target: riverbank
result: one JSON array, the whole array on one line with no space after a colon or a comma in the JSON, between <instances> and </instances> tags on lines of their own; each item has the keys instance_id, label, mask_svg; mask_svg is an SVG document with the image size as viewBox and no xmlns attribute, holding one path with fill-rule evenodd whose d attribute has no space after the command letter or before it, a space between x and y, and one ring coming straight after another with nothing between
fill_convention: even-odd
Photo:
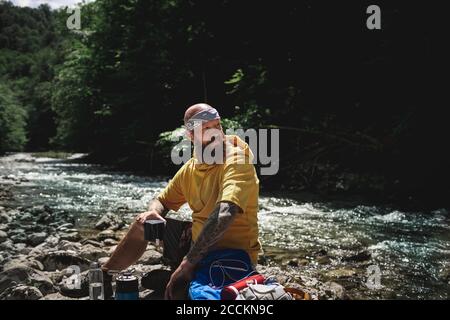
<instances>
[{"instance_id":1,"label":"riverbank","mask_svg":"<svg viewBox=\"0 0 450 320\"><path fill-rule=\"evenodd\" d=\"M86 277L90 262L105 263L127 228L127 222L113 214L106 214L90 229L75 229L75 218L67 212L55 210L47 206L8 208L0 206L0 299L41 299L45 300L78 299L87 299L88 293L87 286L77 290L69 290L67 284L72 272L71 265L79 266L82 278ZM257 267L258 271L269 277L275 277L280 283L309 293L312 299L348 299L343 286L332 282L319 284L317 280L304 278L297 268L306 262L306 256L288 255L285 251L268 248ZM160 251L149 243L146 251L133 267L139 275L157 269L167 269ZM140 299L162 299L161 293L140 288ZM10 200L13 196L8 187L0 184L1 201ZM353 272L347 271L346 276ZM324 255L321 260L325 261Z\"/></svg>"}]
</instances>

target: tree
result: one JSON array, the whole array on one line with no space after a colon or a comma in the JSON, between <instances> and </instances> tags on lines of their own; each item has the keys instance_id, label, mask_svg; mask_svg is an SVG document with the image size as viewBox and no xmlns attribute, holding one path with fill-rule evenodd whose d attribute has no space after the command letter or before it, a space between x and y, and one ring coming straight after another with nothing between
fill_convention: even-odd
<instances>
[{"instance_id":1,"label":"tree","mask_svg":"<svg viewBox=\"0 0 450 320\"><path fill-rule=\"evenodd\" d=\"M25 129L26 121L25 112L19 102L10 89L4 84L0 83L0 153L7 151L21 151L25 145L26 141L26 134Z\"/></svg>"}]
</instances>

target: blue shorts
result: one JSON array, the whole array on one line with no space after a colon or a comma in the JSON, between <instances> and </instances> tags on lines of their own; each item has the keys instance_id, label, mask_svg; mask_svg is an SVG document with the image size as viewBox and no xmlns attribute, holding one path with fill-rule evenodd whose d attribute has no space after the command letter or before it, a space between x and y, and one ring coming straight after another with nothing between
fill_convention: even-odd
<instances>
[{"instance_id":1,"label":"blue shorts","mask_svg":"<svg viewBox=\"0 0 450 320\"><path fill-rule=\"evenodd\" d=\"M189 286L189 298L193 300L220 300L221 291L223 287L256 273L254 269L249 256L246 251L238 249L223 249L210 252L206 257L201 260L195 272L194 277Z\"/></svg>"}]
</instances>

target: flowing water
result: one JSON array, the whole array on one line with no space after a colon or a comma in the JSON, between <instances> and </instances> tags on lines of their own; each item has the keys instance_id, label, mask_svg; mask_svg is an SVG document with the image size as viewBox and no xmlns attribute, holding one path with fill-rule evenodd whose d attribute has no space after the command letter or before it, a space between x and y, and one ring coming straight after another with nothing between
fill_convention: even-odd
<instances>
[{"instance_id":1,"label":"flowing water","mask_svg":"<svg viewBox=\"0 0 450 320\"><path fill-rule=\"evenodd\" d=\"M446 299L450 298L450 283L442 275L450 260L450 213L443 208L427 212L404 212L385 206L373 206L357 203L338 204L329 202L308 202L263 193L260 200L259 222L262 245L288 259L300 258L307 262L300 266L300 273L311 279L319 278L331 270L354 270L355 276L340 281L357 298ZM144 210L150 200L167 185L167 178L139 176L130 173L113 171L105 167L72 161L33 157L29 154L20 153L0 158L0 179L2 184L9 183L15 198L5 205L14 206L28 206L44 204L76 214L78 227L90 228L98 217L107 212L119 212L131 219L135 214ZM373 267L380 271L380 287L367 287L366 279ZM363 262L346 258L361 252L367 253L370 257ZM316 262L317 251L326 254L329 259L325 264ZM189 220L189 208L185 206L176 215ZM82 155L72 155L73 160Z\"/></svg>"}]
</instances>

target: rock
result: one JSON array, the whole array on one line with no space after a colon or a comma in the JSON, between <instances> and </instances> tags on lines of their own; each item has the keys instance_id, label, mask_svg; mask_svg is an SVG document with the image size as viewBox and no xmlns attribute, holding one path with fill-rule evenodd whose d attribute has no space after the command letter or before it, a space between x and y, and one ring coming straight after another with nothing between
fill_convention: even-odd
<instances>
[{"instance_id":1,"label":"rock","mask_svg":"<svg viewBox=\"0 0 450 320\"><path fill-rule=\"evenodd\" d=\"M57 246L58 250L73 251L77 252L78 251L80 250L82 246L80 243L66 240L63 240L59 242Z\"/></svg>"},{"instance_id":2,"label":"rock","mask_svg":"<svg viewBox=\"0 0 450 320\"><path fill-rule=\"evenodd\" d=\"M62 270L70 266L76 265L83 271L88 269L90 264L89 260L88 260L77 255L75 252L69 251L58 250L58 251L49 252L37 257L38 260L42 262L45 271L51 271Z\"/></svg>"},{"instance_id":3,"label":"rock","mask_svg":"<svg viewBox=\"0 0 450 320\"><path fill-rule=\"evenodd\" d=\"M29 247L25 247L23 248L19 250L18 249L18 253L26 255L30 255L29 254L32 250L33 249Z\"/></svg>"},{"instance_id":4,"label":"rock","mask_svg":"<svg viewBox=\"0 0 450 320\"><path fill-rule=\"evenodd\" d=\"M24 224L23 223L22 228L25 229L27 234L42 232L46 229L46 226L39 225L35 223L31 223L33 224Z\"/></svg>"},{"instance_id":5,"label":"rock","mask_svg":"<svg viewBox=\"0 0 450 320\"><path fill-rule=\"evenodd\" d=\"M10 251L14 250L14 245L12 241L12 240L9 239L3 242L0 242L0 250L3 251Z\"/></svg>"},{"instance_id":6,"label":"rock","mask_svg":"<svg viewBox=\"0 0 450 320\"><path fill-rule=\"evenodd\" d=\"M0 230L0 243L6 241L8 238L8 234L4 231Z\"/></svg>"},{"instance_id":7,"label":"rock","mask_svg":"<svg viewBox=\"0 0 450 320\"><path fill-rule=\"evenodd\" d=\"M107 213L101 217L99 221L95 224L95 228L99 230L103 230L110 229L115 231L119 230L124 227L125 224L123 220L118 216L112 213Z\"/></svg>"},{"instance_id":8,"label":"rock","mask_svg":"<svg viewBox=\"0 0 450 320\"><path fill-rule=\"evenodd\" d=\"M108 248L107 249L108 255L112 255L116 249L117 247L117 245L113 245L115 246L112 246Z\"/></svg>"},{"instance_id":9,"label":"rock","mask_svg":"<svg viewBox=\"0 0 450 320\"><path fill-rule=\"evenodd\" d=\"M79 241L81 238L80 234L77 232L71 232L69 233L63 233L59 234L60 239L62 240L73 241L71 242Z\"/></svg>"},{"instance_id":10,"label":"rock","mask_svg":"<svg viewBox=\"0 0 450 320\"><path fill-rule=\"evenodd\" d=\"M10 237L10 239L15 243L25 243L27 240L27 238L25 234L16 234Z\"/></svg>"},{"instance_id":11,"label":"rock","mask_svg":"<svg viewBox=\"0 0 450 320\"><path fill-rule=\"evenodd\" d=\"M331 262L330 258L327 256L320 256L316 257L316 262L321 265L328 264Z\"/></svg>"},{"instance_id":12,"label":"rock","mask_svg":"<svg viewBox=\"0 0 450 320\"><path fill-rule=\"evenodd\" d=\"M97 260L97 261L99 265L99 266L103 266L109 259L109 257L107 256L103 257L102 257Z\"/></svg>"},{"instance_id":13,"label":"rock","mask_svg":"<svg viewBox=\"0 0 450 320\"><path fill-rule=\"evenodd\" d=\"M39 215L39 216L36 220L37 223L40 224L47 224L53 221L54 219L55 218L51 215L47 213L46 213Z\"/></svg>"},{"instance_id":14,"label":"rock","mask_svg":"<svg viewBox=\"0 0 450 320\"><path fill-rule=\"evenodd\" d=\"M352 277L356 275L356 271L351 269L335 269L337 270L333 270L326 272L325 276L328 278L332 279L336 279L347 278Z\"/></svg>"},{"instance_id":15,"label":"rock","mask_svg":"<svg viewBox=\"0 0 450 320\"><path fill-rule=\"evenodd\" d=\"M72 275L64 279L61 284L59 288L61 294L68 297L74 298L78 298L85 297L89 295L89 289L88 270L77 275ZM74 285L74 277L78 277L78 285Z\"/></svg>"},{"instance_id":16,"label":"rock","mask_svg":"<svg viewBox=\"0 0 450 320\"><path fill-rule=\"evenodd\" d=\"M12 219L11 218L8 214L4 213L1 213L0 216L0 223L7 223L11 222Z\"/></svg>"},{"instance_id":17,"label":"rock","mask_svg":"<svg viewBox=\"0 0 450 320\"><path fill-rule=\"evenodd\" d=\"M298 265L301 266L305 266L309 264L310 263L309 260L305 259L301 259L299 260L298 261Z\"/></svg>"},{"instance_id":18,"label":"rock","mask_svg":"<svg viewBox=\"0 0 450 320\"><path fill-rule=\"evenodd\" d=\"M8 224L0 224L0 229L1 231L5 231L5 232L9 229Z\"/></svg>"},{"instance_id":19,"label":"rock","mask_svg":"<svg viewBox=\"0 0 450 320\"><path fill-rule=\"evenodd\" d=\"M31 286L23 285L18 285L9 288L2 293L0 295L0 300L36 300L40 299L44 296L43 295L39 289L35 287Z\"/></svg>"},{"instance_id":20,"label":"rock","mask_svg":"<svg viewBox=\"0 0 450 320\"><path fill-rule=\"evenodd\" d=\"M103 245L102 243L91 239L87 239L80 242L84 245L88 244L92 245L96 247L102 247Z\"/></svg>"},{"instance_id":21,"label":"rock","mask_svg":"<svg viewBox=\"0 0 450 320\"><path fill-rule=\"evenodd\" d=\"M139 300L155 300L152 298L156 295L155 294L154 290L146 289L144 290L139 292ZM159 296L161 301L162 299L163 301L164 297L161 293Z\"/></svg>"},{"instance_id":22,"label":"rock","mask_svg":"<svg viewBox=\"0 0 450 320\"><path fill-rule=\"evenodd\" d=\"M447 265L442 268L439 273L439 278L445 282L448 282L450 285L450 265Z\"/></svg>"},{"instance_id":23,"label":"rock","mask_svg":"<svg viewBox=\"0 0 450 320\"><path fill-rule=\"evenodd\" d=\"M326 250L322 249L314 253L314 256L326 256L328 254Z\"/></svg>"},{"instance_id":24,"label":"rock","mask_svg":"<svg viewBox=\"0 0 450 320\"><path fill-rule=\"evenodd\" d=\"M53 283L57 285L61 284L61 283L66 275L67 275L67 270L70 268L68 268L61 271L50 272L46 272L47 276L51 279Z\"/></svg>"},{"instance_id":25,"label":"rock","mask_svg":"<svg viewBox=\"0 0 450 320\"><path fill-rule=\"evenodd\" d=\"M98 233L97 238L97 239L101 241L109 238L112 239L117 239L117 238L114 231L112 230L107 229L107 230L102 231Z\"/></svg>"},{"instance_id":26,"label":"rock","mask_svg":"<svg viewBox=\"0 0 450 320\"><path fill-rule=\"evenodd\" d=\"M62 229L66 230L74 227L75 226L71 223L65 223L57 227L57 230L64 230Z\"/></svg>"},{"instance_id":27,"label":"rock","mask_svg":"<svg viewBox=\"0 0 450 320\"><path fill-rule=\"evenodd\" d=\"M335 282L329 282L325 283L322 289L323 293L320 297L320 299L344 300L348 299L348 297L345 290L343 286Z\"/></svg>"},{"instance_id":28,"label":"rock","mask_svg":"<svg viewBox=\"0 0 450 320\"><path fill-rule=\"evenodd\" d=\"M371 253L367 251L362 251L354 255L343 258L343 261L350 262L361 262L366 261L371 259Z\"/></svg>"},{"instance_id":29,"label":"rock","mask_svg":"<svg viewBox=\"0 0 450 320\"><path fill-rule=\"evenodd\" d=\"M162 254L157 251L153 250L148 250L144 252L144 253L141 257L137 262L138 263L146 265L151 265L158 264L161 262Z\"/></svg>"},{"instance_id":30,"label":"rock","mask_svg":"<svg viewBox=\"0 0 450 320\"><path fill-rule=\"evenodd\" d=\"M20 266L24 266L32 268L38 270L42 271L45 269L44 268L41 262L29 257L25 256L20 256L8 261L8 262L4 264L3 269L4 271L7 270L15 268Z\"/></svg>"},{"instance_id":31,"label":"rock","mask_svg":"<svg viewBox=\"0 0 450 320\"><path fill-rule=\"evenodd\" d=\"M30 209L29 210L30 213L35 216L45 213L52 214L53 212L53 211L49 206L45 205L37 205L39 206L35 206Z\"/></svg>"},{"instance_id":32,"label":"rock","mask_svg":"<svg viewBox=\"0 0 450 320\"><path fill-rule=\"evenodd\" d=\"M26 244L24 243L17 243L15 244L14 245L15 249L18 253L19 252L26 248Z\"/></svg>"},{"instance_id":33,"label":"rock","mask_svg":"<svg viewBox=\"0 0 450 320\"><path fill-rule=\"evenodd\" d=\"M132 266L135 270L136 273L142 274L150 272L156 270L170 270L170 267L167 266L162 264L152 265L150 265L136 264Z\"/></svg>"},{"instance_id":34,"label":"rock","mask_svg":"<svg viewBox=\"0 0 450 320\"><path fill-rule=\"evenodd\" d=\"M27 212L26 212L22 214L21 214L18 219L19 220L23 223L28 222L34 222L35 218L31 213Z\"/></svg>"},{"instance_id":35,"label":"rock","mask_svg":"<svg viewBox=\"0 0 450 320\"><path fill-rule=\"evenodd\" d=\"M41 300L78 300L75 298L71 298L63 295L59 292L55 292L57 293L52 293L47 295L40 299Z\"/></svg>"},{"instance_id":36,"label":"rock","mask_svg":"<svg viewBox=\"0 0 450 320\"><path fill-rule=\"evenodd\" d=\"M26 285L30 285L38 288L42 292L40 293L46 294L55 292L55 289L51 280L43 272L35 270L26 266L20 265L10 269L5 270L0 273L0 292L2 292L8 288L20 284Z\"/></svg>"},{"instance_id":37,"label":"rock","mask_svg":"<svg viewBox=\"0 0 450 320\"><path fill-rule=\"evenodd\" d=\"M44 232L38 232L40 233L35 233L31 234L28 238L28 242L33 246L35 246L43 242L44 242L48 235Z\"/></svg>"},{"instance_id":38,"label":"rock","mask_svg":"<svg viewBox=\"0 0 450 320\"><path fill-rule=\"evenodd\" d=\"M52 236L47 237L47 240L46 238L45 243L49 246L57 246L60 241L60 238L56 236L50 235Z\"/></svg>"},{"instance_id":39,"label":"rock","mask_svg":"<svg viewBox=\"0 0 450 320\"><path fill-rule=\"evenodd\" d=\"M93 261L97 261L100 258L108 256L108 253L101 249L90 244L86 244L88 245L83 246L79 254L80 257Z\"/></svg>"},{"instance_id":40,"label":"rock","mask_svg":"<svg viewBox=\"0 0 450 320\"><path fill-rule=\"evenodd\" d=\"M117 242L116 240L109 238L103 240L103 245L108 246L114 246L118 244L118 240Z\"/></svg>"},{"instance_id":41,"label":"rock","mask_svg":"<svg viewBox=\"0 0 450 320\"><path fill-rule=\"evenodd\" d=\"M283 270L281 268L277 267L270 267L261 265L257 265L255 270L262 274L267 278L272 277L276 279L276 281L283 285L288 282L293 282L294 275L293 274Z\"/></svg>"},{"instance_id":42,"label":"rock","mask_svg":"<svg viewBox=\"0 0 450 320\"><path fill-rule=\"evenodd\" d=\"M317 290L305 287L306 286L299 284L301 283L294 282L290 282L285 284L285 287L288 288L297 290L301 292L299 292L292 294L295 300L317 300L318 296L318 294Z\"/></svg>"},{"instance_id":43,"label":"rock","mask_svg":"<svg viewBox=\"0 0 450 320\"><path fill-rule=\"evenodd\" d=\"M294 259L284 259L281 264L284 266L287 266L296 267L300 264L299 263L297 258L292 258Z\"/></svg>"}]
</instances>

